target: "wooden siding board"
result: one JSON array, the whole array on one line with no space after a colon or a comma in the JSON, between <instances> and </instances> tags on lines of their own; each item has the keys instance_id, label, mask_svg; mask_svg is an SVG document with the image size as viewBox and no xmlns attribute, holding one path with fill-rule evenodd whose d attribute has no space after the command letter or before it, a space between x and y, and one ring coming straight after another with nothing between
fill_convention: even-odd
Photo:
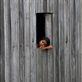
<instances>
[{"instance_id":1,"label":"wooden siding board","mask_svg":"<svg viewBox=\"0 0 82 82\"><path fill-rule=\"evenodd\" d=\"M41 5L41 12L43 12L43 0L39 1L42 3L40 3Z\"/></svg>"},{"instance_id":2,"label":"wooden siding board","mask_svg":"<svg viewBox=\"0 0 82 82\"><path fill-rule=\"evenodd\" d=\"M43 82L48 82L48 56L47 51L42 51L43 59Z\"/></svg>"},{"instance_id":3,"label":"wooden siding board","mask_svg":"<svg viewBox=\"0 0 82 82\"><path fill-rule=\"evenodd\" d=\"M50 0L47 0L47 12L50 12Z\"/></svg>"},{"instance_id":4,"label":"wooden siding board","mask_svg":"<svg viewBox=\"0 0 82 82\"><path fill-rule=\"evenodd\" d=\"M58 18L59 24L59 82L64 82L65 80L64 67L64 0L59 0L58 7L59 5L59 12L58 10L59 15L58 13L59 16Z\"/></svg>"},{"instance_id":5,"label":"wooden siding board","mask_svg":"<svg viewBox=\"0 0 82 82\"><path fill-rule=\"evenodd\" d=\"M80 45L81 44L80 41L81 40L80 37L81 37L80 34L81 33L80 30L81 30L80 27L80 0L76 1L78 0L75 0L75 4L76 8L75 6L76 10L75 8L76 18L75 22L76 34L75 32L76 40L76 62L77 60L76 65L76 75L77 79L76 77L76 82L79 81L77 82L81 82L81 67L80 69L81 65L81 58L80 60L81 56L80 51L81 53L80 48L81 48Z\"/></svg>"},{"instance_id":6,"label":"wooden siding board","mask_svg":"<svg viewBox=\"0 0 82 82\"><path fill-rule=\"evenodd\" d=\"M46 12L47 12L47 0L43 0L43 11Z\"/></svg>"},{"instance_id":7,"label":"wooden siding board","mask_svg":"<svg viewBox=\"0 0 82 82\"><path fill-rule=\"evenodd\" d=\"M41 0L36 0L36 5L35 10L36 8L36 13L40 13L41 11Z\"/></svg>"},{"instance_id":8,"label":"wooden siding board","mask_svg":"<svg viewBox=\"0 0 82 82\"><path fill-rule=\"evenodd\" d=\"M37 71L37 82L43 82L43 55L41 50L39 49L37 49L37 69L36 67Z\"/></svg>"},{"instance_id":9,"label":"wooden siding board","mask_svg":"<svg viewBox=\"0 0 82 82\"><path fill-rule=\"evenodd\" d=\"M45 31L46 37L48 37L49 38L51 43L52 43L52 14L45 14Z\"/></svg>"},{"instance_id":10,"label":"wooden siding board","mask_svg":"<svg viewBox=\"0 0 82 82\"><path fill-rule=\"evenodd\" d=\"M53 2L55 1L51 0L50 0L49 4L50 2L49 8L49 12L51 12L52 14L53 10Z\"/></svg>"},{"instance_id":11,"label":"wooden siding board","mask_svg":"<svg viewBox=\"0 0 82 82\"><path fill-rule=\"evenodd\" d=\"M69 15L70 17L69 12L69 5L70 7L69 2L68 0L64 0L64 31L65 29L64 34L64 46L65 60L65 82L70 82L69 74L70 76L69 71L70 73L69 68L69 51L70 53L69 46L69 32L70 34L69 27L69 23L70 25L69 18L70 18Z\"/></svg>"},{"instance_id":12,"label":"wooden siding board","mask_svg":"<svg viewBox=\"0 0 82 82\"><path fill-rule=\"evenodd\" d=\"M10 82L19 82L19 13L18 0L13 0L15 1L11 0L10 1L11 15L10 14L11 18L11 75Z\"/></svg>"},{"instance_id":13,"label":"wooden siding board","mask_svg":"<svg viewBox=\"0 0 82 82\"><path fill-rule=\"evenodd\" d=\"M53 42L52 40L53 46L53 54L54 62L53 60L54 64L53 63L54 67L54 82L59 82L59 68L58 61L59 63L58 52L58 48L59 50L58 46L59 42L58 37L58 31L59 33L58 29L59 31L58 26L58 0L53 0L53 8L52 21L52 38Z\"/></svg>"},{"instance_id":14,"label":"wooden siding board","mask_svg":"<svg viewBox=\"0 0 82 82\"><path fill-rule=\"evenodd\" d=\"M1 0L1 4L0 2L1 6L0 4L1 9L0 14L1 15L0 20L0 28L1 36L0 34L1 40L0 38L1 42L0 40L1 53L0 56L1 54L1 63L0 61L1 65L1 80L0 78L1 82L5 82L5 58L4 51L5 53L4 46L4 13L3 0Z\"/></svg>"},{"instance_id":15,"label":"wooden siding board","mask_svg":"<svg viewBox=\"0 0 82 82\"><path fill-rule=\"evenodd\" d=\"M37 5L35 4L35 0L20 0L20 3L19 0L4 0L4 31L2 30L1 34L3 34L4 33L2 41L5 42L5 64L5 81L8 82L17 82L21 81L28 82L69 82L80 82L80 70L81 72L80 65L81 65L80 60L80 16L80 11L79 0L43 0L38 0L36 1ZM53 43L53 49L51 50L46 51L44 50L39 51L36 47L36 13L47 12L52 12L52 7L53 9L53 17L52 22L53 26L52 26L49 26L52 24L50 23L51 19L47 19L47 23L48 27L46 28L47 34L51 40L51 43ZM2 73L3 73L1 77L3 78L4 72L2 68L3 66L4 68L4 63L1 68ZM1 60L1 65L4 61L4 56L1 57L3 57ZM53 29L52 31L51 28L50 27L54 28ZM5 36L5 41L3 39ZM10 6L10 11L9 8L9 4ZM24 5L24 10L23 8ZM3 44L2 47L3 49ZM11 27L10 25L11 23Z\"/></svg>"},{"instance_id":16,"label":"wooden siding board","mask_svg":"<svg viewBox=\"0 0 82 82\"><path fill-rule=\"evenodd\" d=\"M70 61L69 59L70 63L70 80L71 82L75 82L76 80L76 56L75 43L75 30L76 32L75 25L75 4L74 0L71 1L71 0L70 1Z\"/></svg>"},{"instance_id":17,"label":"wooden siding board","mask_svg":"<svg viewBox=\"0 0 82 82\"><path fill-rule=\"evenodd\" d=\"M47 56L48 54L48 82L54 82L54 73L53 72L54 68L53 64L54 64L53 60L54 62L53 55L53 50L49 50Z\"/></svg>"},{"instance_id":18,"label":"wooden siding board","mask_svg":"<svg viewBox=\"0 0 82 82\"><path fill-rule=\"evenodd\" d=\"M82 16L81 17L82 13L82 0L80 0L80 7L81 13L80 11L81 23L81 28L80 26L81 31L80 29L81 35L81 82L82 82Z\"/></svg>"},{"instance_id":19,"label":"wooden siding board","mask_svg":"<svg viewBox=\"0 0 82 82\"><path fill-rule=\"evenodd\" d=\"M48 59L48 82L53 82L53 71L52 73L53 69L53 50L49 50L47 51ZM46 23L45 28L46 32L46 36L49 37L50 41L50 44L52 44L52 14L46 14L45 17L46 18L45 21L46 22L45 25Z\"/></svg>"},{"instance_id":20,"label":"wooden siding board","mask_svg":"<svg viewBox=\"0 0 82 82\"><path fill-rule=\"evenodd\" d=\"M10 6L9 2L10 4L9 0L4 0L4 42L5 56L5 82L10 82L10 76L11 78L10 71L11 73L10 65L10 61L11 57L10 59L11 55L10 57L11 53L11 40L10 39L11 35L10 37L11 33L10 30L11 32L10 27Z\"/></svg>"},{"instance_id":21,"label":"wooden siding board","mask_svg":"<svg viewBox=\"0 0 82 82\"><path fill-rule=\"evenodd\" d=\"M30 58L31 62L30 60L31 64L30 62L31 66L30 72L31 74L31 82L36 82L36 37L35 39L36 35L36 20L35 7L35 0L30 0L30 52L31 60Z\"/></svg>"},{"instance_id":22,"label":"wooden siding board","mask_svg":"<svg viewBox=\"0 0 82 82\"><path fill-rule=\"evenodd\" d=\"M20 82L25 82L25 59L24 46L24 10L23 1L21 0L19 0L19 74Z\"/></svg>"},{"instance_id":23,"label":"wooden siding board","mask_svg":"<svg viewBox=\"0 0 82 82\"><path fill-rule=\"evenodd\" d=\"M29 8L30 4L29 6L29 0L25 0L23 1L24 9L24 42L25 56L25 82L30 82L30 52L29 48L30 44L29 46L30 43L29 38L30 33L30 29L29 26L30 28L29 20L30 22L30 18L29 15L30 17Z\"/></svg>"},{"instance_id":24,"label":"wooden siding board","mask_svg":"<svg viewBox=\"0 0 82 82\"><path fill-rule=\"evenodd\" d=\"M0 82L1 80L1 66L2 68L1 63L1 39L0 42ZM1 38L1 11L0 13L0 40ZM0 12L1 10L1 0L0 1Z\"/></svg>"}]
</instances>

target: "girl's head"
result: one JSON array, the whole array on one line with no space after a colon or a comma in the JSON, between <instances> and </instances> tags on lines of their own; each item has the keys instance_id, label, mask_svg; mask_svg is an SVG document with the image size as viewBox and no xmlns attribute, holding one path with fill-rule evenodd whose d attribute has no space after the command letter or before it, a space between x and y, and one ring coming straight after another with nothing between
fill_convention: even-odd
<instances>
[{"instance_id":1,"label":"girl's head","mask_svg":"<svg viewBox=\"0 0 82 82\"><path fill-rule=\"evenodd\" d=\"M39 47L44 48L42 47L46 47L50 45L50 41L48 37L46 37L42 39L39 43Z\"/></svg>"}]
</instances>

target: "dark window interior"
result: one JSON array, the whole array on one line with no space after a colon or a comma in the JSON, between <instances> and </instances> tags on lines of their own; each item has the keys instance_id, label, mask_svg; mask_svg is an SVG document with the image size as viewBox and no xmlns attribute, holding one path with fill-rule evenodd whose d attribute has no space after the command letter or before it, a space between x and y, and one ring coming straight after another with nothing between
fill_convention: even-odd
<instances>
[{"instance_id":1,"label":"dark window interior","mask_svg":"<svg viewBox=\"0 0 82 82\"><path fill-rule=\"evenodd\" d=\"M45 14L41 13L37 13L36 16L36 39L37 45L41 39L45 37Z\"/></svg>"}]
</instances>

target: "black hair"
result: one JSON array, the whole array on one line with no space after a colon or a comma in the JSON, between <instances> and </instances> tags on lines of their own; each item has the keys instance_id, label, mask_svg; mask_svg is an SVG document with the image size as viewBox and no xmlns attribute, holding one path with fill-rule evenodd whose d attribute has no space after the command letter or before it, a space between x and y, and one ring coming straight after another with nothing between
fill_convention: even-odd
<instances>
[{"instance_id":1,"label":"black hair","mask_svg":"<svg viewBox=\"0 0 82 82\"><path fill-rule=\"evenodd\" d=\"M44 38L44 39L47 43L46 47L47 46L51 45L50 44L50 39L47 37Z\"/></svg>"}]
</instances>

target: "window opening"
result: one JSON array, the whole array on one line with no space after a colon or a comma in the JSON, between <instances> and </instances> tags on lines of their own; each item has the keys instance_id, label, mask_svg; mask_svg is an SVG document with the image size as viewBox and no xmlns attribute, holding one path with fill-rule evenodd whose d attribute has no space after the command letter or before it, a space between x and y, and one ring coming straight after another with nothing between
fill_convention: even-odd
<instances>
[{"instance_id":1,"label":"window opening","mask_svg":"<svg viewBox=\"0 0 82 82\"><path fill-rule=\"evenodd\" d=\"M48 49L53 47L50 45L51 37L51 26L52 28L51 21L51 14L41 13L37 13L36 16L36 43L38 48L43 48Z\"/></svg>"}]
</instances>

